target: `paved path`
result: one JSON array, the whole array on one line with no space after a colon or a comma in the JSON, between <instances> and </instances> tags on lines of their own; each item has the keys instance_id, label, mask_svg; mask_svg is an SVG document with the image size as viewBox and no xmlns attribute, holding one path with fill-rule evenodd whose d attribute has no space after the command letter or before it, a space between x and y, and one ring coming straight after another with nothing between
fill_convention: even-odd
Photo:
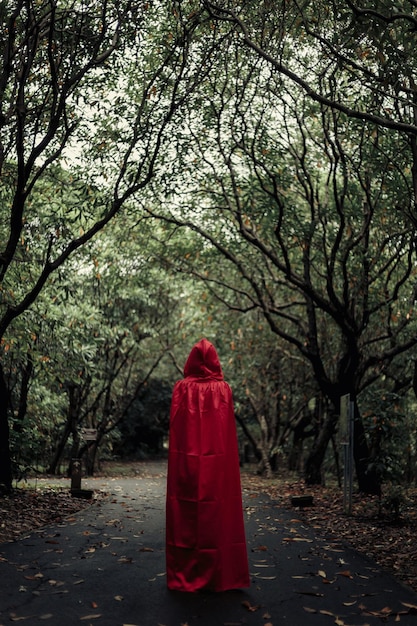
<instances>
[{"instance_id":1,"label":"paved path","mask_svg":"<svg viewBox=\"0 0 417 626\"><path fill-rule=\"evenodd\" d=\"M56 527L43 529L12 543L0 544L0 626L17 622L30 625L69 626L80 624L103 626L325 626L361 626L387 623L417 626L417 611L407 605L417 606L417 595L385 573L373 563L331 540L315 537L313 531L298 520L296 512L277 507L268 497L245 490L244 502L252 584L248 590L217 594L205 593L189 594L170 592L166 589L164 554L164 512L165 476L155 464L155 472L138 478L107 480L83 480L83 486L106 490L111 495L107 500L83 511Z\"/></svg>"}]
</instances>

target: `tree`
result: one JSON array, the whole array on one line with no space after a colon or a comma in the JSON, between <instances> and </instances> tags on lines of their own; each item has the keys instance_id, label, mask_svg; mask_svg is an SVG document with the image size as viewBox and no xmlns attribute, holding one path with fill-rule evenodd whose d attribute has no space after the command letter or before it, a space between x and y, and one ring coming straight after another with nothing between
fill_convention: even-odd
<instances>
[{"instance_id":1,"label":"tree","mask_svg":"<svg viewBox=\"0 0 417 626\"><path fill-rule=\"evenodd\" d=\"M238 34L243 47L252 51L277 73L289 79L299 91L315 102L342 113L348 117L371 123L375 127L390 129L405 135L409 140L415 169L415 139L417 132L415 113L416 94L414 49L416 41L416 20L413 1L404 0L394 6L385 0L375 3L356 3L351 0L337 0L327 3L317 0L307 5L282 2L275 3L272 11L270 0L240 4L232 0L201 0L201 5L215 22Z\"/></svg>"},{"instance_id":2,"label":"tree","mask_svg":"<svg viewBox=\"0 0 417 626\"><path fill-rule=\"evenodd\" d=\"M195 111L189 125L187 169L177 186L183 188L183 196L172 195L173 209L152 212L176 227L187 227L205 239L241 276L239 283L229 280L228 266L218 262L207 266L207 256L193 257L194 272L213 286L229 290L228 306L243 311L260 308L273 332L293 345L311 365L317 384L332 406L322 424L306 466L306 477L309 483L321 482L321 468L326 450L337 425L340 396L349 392L355 402L361 390L373 383L400 356L416 346L412 323L415 294L414 230L407 216L413 212L413 174L409 167L410 143L407 137L393 138L389 131L362 123L354 117L294 93L291 83L278 77L258 53L242 55L234 40L229 40L230 51L222 56L223 74L218 73L204 86L206 99L197 121ZM357 406L355 430L355 457L359 486L363 491L379 492L379 482L372 469L371 453Z\"/></svg>"},{"instance_id":3,"label":"tree","mask_svg":"<svg viewBox=\"0 0 417 626\"><path fill-rule=\"evenodd\" d=\"M13 323L30 309L52 275L121 211L127 201L147 186L154 174L159 155L169 139L168 131L174 112L205 73L201 69L189 68L190 40L193 26L185 23L163 3L154 5L146 2L89 2L64 5L54 0L47 0L34 4L28 0L20 0L16 3L3 3L1 7L2 29L1 41L3 62L0 85L1 157L3 215L0 226L3 244L0 254L0 283L2 297L0 315L0 340L3 352L13 345ZM11 489L8 413L10 406L10 395L0 362L0 484Z\"/></svg>"}]
</instances>

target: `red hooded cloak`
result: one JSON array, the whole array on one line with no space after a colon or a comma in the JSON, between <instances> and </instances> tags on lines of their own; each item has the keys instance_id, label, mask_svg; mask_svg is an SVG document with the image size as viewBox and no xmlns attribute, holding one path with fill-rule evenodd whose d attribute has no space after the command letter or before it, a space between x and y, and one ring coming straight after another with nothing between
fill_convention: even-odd
<instances>
[{"instance_id":1,"label":"red hooded cloak","mask_svg":"<svg viewBox=\"0 0 417 626\"><path fill-rule=\"evenodd\" d=\"M177 382L174 387L171 406L166 509L166 550L167 582L169 589L192 592L202 589L221 591L249 586L249 574L243 514L236 427L231 389L224 379L217 353L213 345L206 339L202 339L192 348L184 369L184 379Z\"/></svg>"}]
</instances>

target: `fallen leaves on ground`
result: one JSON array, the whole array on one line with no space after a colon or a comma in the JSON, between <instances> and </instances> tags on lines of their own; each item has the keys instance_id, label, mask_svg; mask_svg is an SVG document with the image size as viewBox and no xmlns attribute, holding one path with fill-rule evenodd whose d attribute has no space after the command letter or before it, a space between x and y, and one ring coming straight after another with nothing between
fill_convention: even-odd
<instances>
[{"instance_id":1,"label":"fallen leaves on ground","mask_svg":"<svg viewBox=\"0 0 417 626\"><path fill-rule=\"evenodd\" d=\"M406 503L400 518L396 520L382 509L377 497L355 493L353 498L352 515L345 515L343 508L343 490L335 487L307 487L302 480L291 480L281 477L270 479L259 477L252 471L242 471L242 487L253 497L266 492L278 505L293 509L290 497L298 495L313 495L313 506L295 509L297 517L314 528L317 533L351 546L370 557L380 565L417 591L417 543L415 539L417 532L417 489L408 489ZM51 524L76 521L71 516L83 509L89 507L94 500L86 500L72 497L69 490L43 489L33 490L20 487L10 496L0 498L0 543L16 539L20 536ZM136 475L154 475L152 464L142 463L130 469ZM265 546L259 545L253 551L266 552ZM144 546L141 551L153 550ZM294 537L288 537L287 541L294 541ZM116 525L120 520L111 520Z\"/></svg>"},{"instance_id":2,"label":"fallen leaves on ground","mask_svg":"<svg viewBox=\"0 0 417 626\"><path fill-rule=\"evenodd\" d=\"M16 539L39 528L52 524L75 521L71 516L90 505L94 501L71 497L70 489L64 490L57 490L45 489L35 490L22 488L15 490L11 495L0 498L0 543Z\"/></svg>"},{"instance_id":3,"label":"fallen leaves on ground","mask_svg":"<svg viewBox=\"0 0 417 626\"><path fill-rule=\"evenodd\" d=\"M393 574L417 592L417 543L415 539L417 532L417 489L411 487L407 491L405 503L400 517L396 519L381 507L378 497L355 493L353 497L351 515L345 514L343 503L343 490L335 487L308 486L301 480L290 481L279 477L268 479L256 476L248 472L242 472L242 487L256 493L266 493L281 506L292 509L291 496L308 494L313 496L313 506L296 508L298 518L313 527L316 533L350 546L371 558L379 565ZM287 541L294 540L288 537Z\"/></svg>"}]
</instances>

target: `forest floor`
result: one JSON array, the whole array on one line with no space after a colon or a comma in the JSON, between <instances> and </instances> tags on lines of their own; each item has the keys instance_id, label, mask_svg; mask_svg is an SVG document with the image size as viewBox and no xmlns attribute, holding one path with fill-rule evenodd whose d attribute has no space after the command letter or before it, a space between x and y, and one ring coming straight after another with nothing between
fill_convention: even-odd
<instances>
[{"instance_id":1,"label":"forest floor","mask_svg":"<svg viewBox=\"0 0 417 626\"><path fill-rule=\"evenodd\" d=\"M252 474L242 473L242 484L266 493L281 506L291 508L291 498L295 496L308 495L313 497L313 505L295 508L295 516L313 528L317 535L335 539L366 555L387 571L417 592L417 489L413 487L408 489L392 488L381 498L353 492L351 514L345 514L344 505L343 489L337 486L324 486L307 487L303 481L295 478L291 481L286 478L275 478L268 480Z\"/></svg>"},{"instance_id":2,"label":"forest floor","mask_svg":"<svg viewBox=\"0 0 417 626\"><path fill-rule=\"evenodd\" d=\"M395 490L381 500L376 497L353 494L351 515L344 513L343 490L338 486L316 487L307 487L301 479L278 476L268 480L245 468L242 472L242 488L253 493L266 493L281 507L292 508L291 500L292 496L307 495L314 497L311 506L294 508L294 515L313 528L318 535L335 538L369 557L417 592L417 489ZM104 494L95 494L95 499L87 500L71 497L68 478L59 480L52 476L50 480L44 478L21 483L10 496L0 498L0 542L12 541L37 529L69 518L84 508L88 507ZM131 476L146 473L146 462L123 464L107 464L103 470L103 476Z\"/></svg>"}]
</instances>

